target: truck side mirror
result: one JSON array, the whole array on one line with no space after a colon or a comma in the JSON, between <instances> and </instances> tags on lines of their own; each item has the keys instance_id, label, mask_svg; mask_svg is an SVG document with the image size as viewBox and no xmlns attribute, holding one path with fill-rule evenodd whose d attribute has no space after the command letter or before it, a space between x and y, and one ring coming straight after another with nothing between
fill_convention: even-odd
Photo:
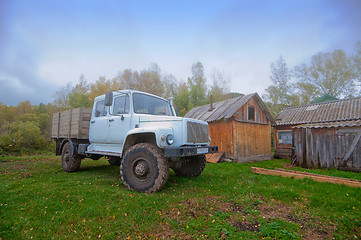
<instances>
[{"instance_id":1,"label":"truck side mirror","mask_svg":"<svg viewBox=\"0 0 361 240\"><path fill-rule=\"evenodd\" d=\"M113 101L113 93L111 92L106 92L105 99L105 106L111 106Z\"/></svg>"}]
</instances>

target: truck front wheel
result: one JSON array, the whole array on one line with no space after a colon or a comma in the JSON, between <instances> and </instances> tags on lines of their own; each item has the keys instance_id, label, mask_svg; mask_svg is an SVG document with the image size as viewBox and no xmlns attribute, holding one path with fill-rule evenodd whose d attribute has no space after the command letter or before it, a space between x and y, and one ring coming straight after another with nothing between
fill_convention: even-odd
<instances>
[{"instance_id":1,"label":"truck front wheel","mask_svg":"<svg viewBox=\"0 0 361 240\"><path fill-rule=\"evenodd\" d=\"M206 160L205 155L199 155L197 156L196 156L181 158L182 163L181 167L177 168L172 168L175 173L177 176L192 177L196 177L200 175L203 171L205 167L206 163Z\"/></svg>"},{"instance_id":2,"label":"truck front wheel","mask_svg":"<svg viewBox=\"0 0 361 240\"><path fill-rule=\"evenodd\" d=\"M71 153L72 148L70 147L70 143L68 142L63 146L62 153L62 167L65 172L74 172L79 170L81 163L81 156L80 156L76 153Z\"/></svg>"},{"instance_id":3,"label":"truck front wheel","mask_svg":"<svg viewBox=\"0 0 361 240\"><path fill-rule=\"evenodd\" d=\"M128 149L124 156L123 160L121 161L120 172L122 180L124 184L129 190L133 190L141 192L150 193L157 192L164 186L168 179L169 173L169 169L168 162L163 153L160 149L152 144L146 143L140 143Z\"/></svg>"}]
</instances>

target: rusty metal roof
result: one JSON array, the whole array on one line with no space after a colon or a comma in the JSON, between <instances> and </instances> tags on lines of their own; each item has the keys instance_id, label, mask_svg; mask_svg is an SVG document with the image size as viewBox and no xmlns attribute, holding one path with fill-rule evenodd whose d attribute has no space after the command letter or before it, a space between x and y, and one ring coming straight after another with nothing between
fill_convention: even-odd
<instances>
[{"instance_id":1,"label":"rusty metal roof","mask_svg":"<svg viewBox=\"0 0 361 240\"><path fill-rule=\"evenodd\" d=\"M275 123L274 126L289 125L311 124L316 123L341 122L350 121L361 120L361 97L357 97L359 98L354 98L320 103L282 109L275 119Z\"/></svg>"},{"instance_id":2,"label":"rusty metal roof","mask_svg":"<svg viewBox=\"0 0 361 240\"><path fill-rule=\"evenodd\" d=\"M187 113L184 117L197 119L209 122L216 121L223 119L228 119L232 117L240 108L252 98L254 98L262 110L265 111L268 120L273 121L273 119L269 112L267 108L257 93L246 95L230 99L220 102L213 103L213 108L214 109L210 110L210 104L194 108Z\"/></svg>"}]
</instances>

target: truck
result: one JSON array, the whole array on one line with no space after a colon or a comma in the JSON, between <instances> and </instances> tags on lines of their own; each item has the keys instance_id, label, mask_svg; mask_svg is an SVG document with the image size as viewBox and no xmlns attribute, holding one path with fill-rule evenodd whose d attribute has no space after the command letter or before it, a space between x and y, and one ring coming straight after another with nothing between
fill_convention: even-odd
<instances>
[{"instance_id":1,"label":"truck","mask_svg":"<svg viewBox=\"0 0 361 240\"><path fill-rule=\"evenodd\" d=\"M218 152L218 147L209 145L211 140L209 134L208 123L199 120L181 117L177 117L172 101L144 92L132 90L118 90L104 94L95 98L92 109L82 107L52 114L51 135L56 144L56 155L61 155L62 167L65 172L75 172L79 170L82 161L86 158L97 160L103 157L107 158L111 165L119 165L121 180L127 189L140 192L151 193L161 190L169 178L169 169L173 170L177 176L194 177L199 176L205 168L206 162L205 154Z\"/></svg>"}]
</instances>

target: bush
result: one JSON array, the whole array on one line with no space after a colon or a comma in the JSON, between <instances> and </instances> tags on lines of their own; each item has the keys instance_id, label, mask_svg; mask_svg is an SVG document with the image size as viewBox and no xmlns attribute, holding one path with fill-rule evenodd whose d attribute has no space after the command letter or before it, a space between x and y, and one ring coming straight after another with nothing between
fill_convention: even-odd
<instances>
[{"instance_id":1,"label":"bush","mask_svg":"<svg viewBox=\"0 0 361 240\"><path fill-rule=\"evenodd\" d=\"M20 120L2 127L1 131L0 142L0 154L17 153L28 152L27 148L35 150L45 149L49 148L50 140L48 141L46 140L39 127L39 122L31 121L22 121Z\"/></svg>"}]
</instances>

